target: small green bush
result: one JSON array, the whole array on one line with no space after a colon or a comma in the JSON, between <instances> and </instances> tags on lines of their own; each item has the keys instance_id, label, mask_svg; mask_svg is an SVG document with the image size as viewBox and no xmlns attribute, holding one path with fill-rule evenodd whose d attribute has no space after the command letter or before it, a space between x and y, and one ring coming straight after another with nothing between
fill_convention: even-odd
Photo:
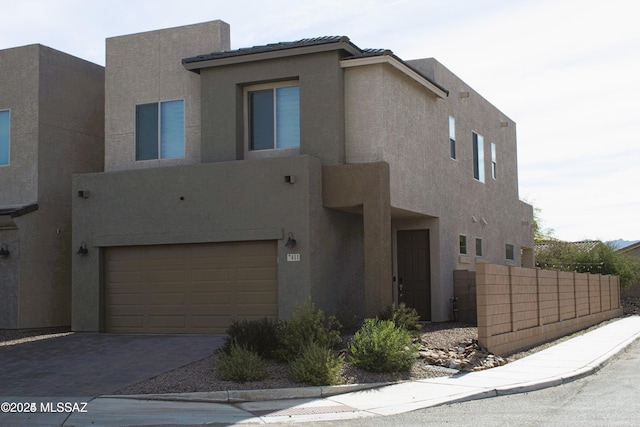
<instances>
[{"instance_id":1,"label":"small green bush","mask_svg":"<svg viewBox=\"0 0 640 427\"><path fill-rule=\"evenodd\" d=\"M363 326L357 331L349 345L350 361L354 366L373 372L393 372L410 370L417 357L417 351L407 330L397 327L391 320L365 319Z\"/></svg>"},{"instance_id":2,"label":"small green bush","mask_svg":"<svg viewBox=\"0 0 640 427\"><path fill-rule=\"evenodd\" d=\"M422 330L422 327L419 322L420 316L414 308L407 307L405 303L401 303L396 307L395 305L391 305L379 315L379 319L392 321L397 327L407 330L411 335L415 336L419 335Z\"/></svg>"},{"instance_id":3,"label":"small green bush","mask_svg":"<svg viewBox=\"0 0 640 427\"><path fill-rule=\"evenodd\" d=\"M233 343L252 351L264 358L272 358L278 346L277 335L277 322L270 319L264 318L259 320L253 320L249 321L245 319L233 321L226 331L227 336L224 344L220 349L228 355Z\"/></svg>"},{"instance_id":4,"label":"small green bush","mask_svg":"<svg viewBox=\"0 0 640 427\"><path fill-rule=\"evenodd\" d=\"M301 354L295 359L289 363L289 374L291 379L296 382L319 386L324 385L335 385L340 383L340 370L344 360L343 355L337 355L335 351L331 349L314 342L311 342L303 348Z\"/></svg>"},{"instance_id":5,"label":"small green bush","mask_svg":"<svg viewBox=\"0 0 640 427\"><path fill-rule=\"evenodd\" d=\"M278 340L279 347L276 352L276 356L280 359L286 361L290 361L296 358L301 352L303 348L312 342L316 343L323 347L332 348L341 342L340 330L341 326L334 316L327 317L322 310L316 309L313 303L309 300L305 304L296 306L290 318L280 324L278 328Z\"/></svg>"},{"instance_id":6,"label":"small green bush","mask_svg":"<svg viewBox=\"0 0 640 427\"><path fill-rule=\"evenodd\" d=\"M229 348L228 353L222 353L216 364L216 371L219 378L223 380L234 381L238 382L257 381L266 378L267 374L264 362L256 352L247 349L233 342Z\"/></svg>"}]
</instances>

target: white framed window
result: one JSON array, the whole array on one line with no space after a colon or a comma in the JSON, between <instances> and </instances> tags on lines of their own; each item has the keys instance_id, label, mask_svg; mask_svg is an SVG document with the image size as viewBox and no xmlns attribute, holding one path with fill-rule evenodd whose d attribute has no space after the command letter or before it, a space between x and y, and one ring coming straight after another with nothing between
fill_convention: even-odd
<instances>
[{"instance_id":1,"label":"white framed window","mask_svg":"<svg viewBox=\"0 0 640 427\"><path fill-rule=\"evenodd\" d=\"M184 107L184 100L172 100L136 105L136 126L135 149L137 161L159 159L183 158L185 154Z\"/></svg>"},{"instance_id":2,"label":"white framed window","mask_svg":"<svg viewBox=\"0 0 640 427\"><path fill-rule=\"evenodd\" d=\"M245 88L245 152L250 158L253 154L262 155L281 155L294 152L299 152L300 142L300 94L298 81L288 81L268 84L253 85Z\"/></svg>"},{"instance_id":3,"label":"white framed window","mask_svg":"<svg viewBox=\"0 0 640 427\"><path fill-rule=\"evenodd\" d=\"M505 247L505 257L506 259L511 261L515 260L515 254L514 245L510 244L506 244Z\"/></svg>"},{"instance_id":4,"label":"white framed window","mask_svg":"<svg viewBox=\"0 0 640 427\"><path fill-rule=\"evenodd\" d=\"M456 147L455 124L455 118L450 116L449 117L449 138L450 158L452 159L456 159Z\"/></svg>"},{"instance_id":5,"label":"white framed window","mask_svg":"<svg viewBox=\"0 0 640 427\"><path fill-rule=\"evenodd\" d=\"M491 143L490 148L491 146L491 175L493 179L497 179L497 151L495 143Z\"/></svg>"},{"instance_id":6,"label":"white framed window","mask_svg":"<svg viewBox=\"0 0 640 427\"><path fill-rule=\"evenodd\" d=\"M473 168L474 178L479 181L483 183L485 182L484 159L484 140L483 136L473 132Z\"/></svg>"},{"instance_id":7,"label":"white framed window","mask_svg":"<svg viewBox=\"0 0 640 427\"><path fill-rule=\"evenodd\" d=\"M10 110L1 110L0 113L0 166L4 166L9 165L10 159Z\"/></svg>"},{"instance_id":8,"label":"white framed window","mask_svg":"<svg viewBox=\"0 0 640 427\"><path fill-rule=\"evenodd\" d=\"M459 251L460 255L466 255L468 254L467 241L467 236L465 235L460 235L459 238Z\"/></svg>"},{"instance_id":9,"label":"white framed window","mask_svg":"<svg viewBox=\"0 0 640 427\"><path fill-rule=\"evenodd\" d=\"M476 256L478 257L482 257L483 255L483 240L480 238L476 238L475 241Z\"/></svg>"}]
</instances>

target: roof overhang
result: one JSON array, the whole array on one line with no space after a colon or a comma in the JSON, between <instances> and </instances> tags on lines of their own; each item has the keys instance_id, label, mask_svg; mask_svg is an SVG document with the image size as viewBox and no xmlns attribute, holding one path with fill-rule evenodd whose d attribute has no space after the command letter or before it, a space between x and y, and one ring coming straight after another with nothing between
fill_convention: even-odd
<instances>
[{"instance_id":1,"label":"roof overhang","mask_svg":"<svg viewBox=\"0 0 640 427\"><path fill-rule=\"evenodd\" d=\"M14 219L15 218L29 213L34 211L38 209L38 202L33 203L24 205L16 205L0 206L0 230L6 230L17 229L18 227Z\"/></svg>"},{"instance_id":2,"label":"roof overhang","mask_svg":"<svg viewBox=\"0 0 640 427\"><path fill-rule=\"evenodd\" d=\"M183 60L183 65L185 69L196 72L204 68L217 67L266 60L326 52L338 50L342 50L351 55L356 55L360 53L360 49L351 43L346 37L341 40L336 42L304 46L294 46L275 50L260 52L252 52L248 49L246 55L239 52L231 56L206 59L206 54L201 61L197 57L191 58L187 58Z\"/></svg>"},{"instance_id":3,"label":"roof overhang","mask_svg":"<svg viewBox=\"0 0 640 427\"><path fill-rule=\"evenodd\" d=\"M369 56L352 58L341 60L341 67L345 68L365 66L381 64L387 64L393 67L409 77L430 91L438 97L444 99L448 97L448 91L431 81L421 74L393 55L380 55L378 56Z\"/></svg>"},{"instance_id":4,"label":"roof overhang","mask_svg":"<svg viewBox=\"0 0 640 427\"><path fill-rule=\"evenodd\" d=\"M29 213L38 210L38 204L39 203L35 202L30 204L20 205L0 206L0 216L9 216L12 218L18 217Z\"/></svg>"}]
</instances>

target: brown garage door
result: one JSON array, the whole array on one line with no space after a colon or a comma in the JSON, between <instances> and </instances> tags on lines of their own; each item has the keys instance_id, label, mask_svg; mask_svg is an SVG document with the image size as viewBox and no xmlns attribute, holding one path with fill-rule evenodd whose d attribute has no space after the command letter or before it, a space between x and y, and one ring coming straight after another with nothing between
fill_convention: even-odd
<instances>
[{"instance_id":1,"label":"brown garage door","mask_svg":"<svg viewBox=\"0 0 640 427\"><path fill-rule=\"evenodd\" d=\"M277 318L277 257L275 241L120 247L107 248L105 255L105 327L107 332L126 333L223 333L233 319L243 318L254 319L266 317Z\"/></svg>"}]
</instances>

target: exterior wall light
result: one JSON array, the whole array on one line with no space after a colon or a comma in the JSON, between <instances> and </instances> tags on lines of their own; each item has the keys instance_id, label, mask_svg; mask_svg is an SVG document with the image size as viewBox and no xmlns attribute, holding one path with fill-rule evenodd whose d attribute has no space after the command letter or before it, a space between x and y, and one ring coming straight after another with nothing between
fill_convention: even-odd
<instances>
[{"instance_id":1,"label":"exterior wall light","mask_svg":"<svg viewBox=\"0 0 640 427\"><path fill-rule=\"evenodd\" d=\"M0 246L0 256L1 258L5 258L9 256L10 252L8 248L8 247L7 243L2 243Z\"/></svg>"},{"instance_id":2,"label":"exterior wall light","mask_svg":"<svg viewBox=\"0 0 640 427\"><path fill-rule=\"evenodd\" d=\"M88 252L88 250L84 241L82 241L79 248L77 252L77 254L83 256L87 254Z\"/></svg>"},{"instance_id":3,"label":"exterior wall light","mask_svg":"<svg viewBox=\"0 0 640 427\"><path fill-rule=\"evenodd\" d=\"M286 247L290 249L294 248L297 244L296 240L294 238L292 233L290 232L289 231L287 241L285 244Z\"/></svg>"}]
</instances>

